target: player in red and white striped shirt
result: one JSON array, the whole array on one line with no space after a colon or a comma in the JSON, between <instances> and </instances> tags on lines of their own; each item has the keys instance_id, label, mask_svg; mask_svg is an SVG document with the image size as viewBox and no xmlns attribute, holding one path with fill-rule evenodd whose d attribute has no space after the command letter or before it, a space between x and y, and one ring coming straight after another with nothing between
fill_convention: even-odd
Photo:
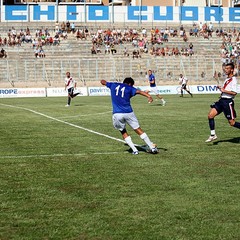
<instances>
[{"instance_id":1,"label":"player in red and white striped shirt","mask_svg":"<svg viewBox=\"0 0 240 240\"><path fill-rule=\"evenodd\" d=\"M209 125L211 134L207 140L204 142L209 142L213 141L217 139L217 136L215 132L215 124L214 117L218 115L223 112L226 118L227 118L230 125L239 129L240 129L240 122L236 122L235 120L236 116L236 112L234 106L234 98L237 94L237 80L233 73L234 73L234 63L230 63L225 65L225 72L227 76L226 80L224 82L223 86L218 86L218 88L221 92L221 95L219 100L211 105L211 108L208 115Z\"/></svg>"},{"instance_id":2,"label":"player in red and white striped shirt","mask_svg":"<svg viewBox=\"0 0 240 240\"><path fill-rule=\"evenodd\" d=\"M76 89L77 83L71 76L70 72L66 72L65 85L65 90L68 90L68 105L67 103L66 107L69 107L71 102L71 99L78 95L79 94L80 94L79 92L75 93L74 94L74 89Z\"/></svg>"}]
</instances>

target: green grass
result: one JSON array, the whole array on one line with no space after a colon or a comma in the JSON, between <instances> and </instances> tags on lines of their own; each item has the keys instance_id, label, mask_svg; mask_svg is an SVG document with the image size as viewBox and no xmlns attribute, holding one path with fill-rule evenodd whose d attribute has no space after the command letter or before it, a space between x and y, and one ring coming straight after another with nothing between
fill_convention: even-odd
<instances>
[{"instance_id":1,"label":"green grass","mask_svg":"<svg viewBox=\"0 0 240 240\"><path fill-rule=\"evenodd\" d=\"M92 239L96 240L121 239L137 240L141 239L221 240L236 240L240 238L240 130L230 127L223 115L216 117L216 131L219 138L213 143L208 144L204 142L209 135L207 116L210 104L217 99L218 95L196 95L192 98L166 95L167 107L162 107L155 101L149 105L146 98L136 97L132 99L132 104L142 128L160 149L160 154L153 155L142 152L138 155L129 154L129 147L118 141L77 128L77 125L121 140L121 134L112 128L110 97L79 97L74 99L70 108L65 108L66 98L40 98L0 99L1 119L0 154L0 239ZM134 142L138 144L143 144L140 138L128 128ZM27 108L54 118L52 119L26 110ZM235 100L236 109L239 113L240 99ZM71 126L54 119L58 119L75 125ZM26 109L9 107L3 104L26 108Z\"/></svg>"}]
</instances>

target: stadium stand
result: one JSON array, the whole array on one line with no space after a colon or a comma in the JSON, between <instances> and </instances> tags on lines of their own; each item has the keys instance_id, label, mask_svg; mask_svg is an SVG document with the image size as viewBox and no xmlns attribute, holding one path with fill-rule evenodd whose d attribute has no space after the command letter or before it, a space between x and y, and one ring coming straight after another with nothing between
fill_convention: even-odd
<instances>
[{"instance_id":1,"label":"stadium stand","mask_svg":"<svg viewBox=\"0 0 240 240\"><path fill-rule=\"evenodd\" d=\"M64 77L66 71L70 71L79 81L79 85L92 86L99 85L99 79L106 79L120 81L127 76L131 76L136 80L136 84L147 84L145 76L148 69L151 68L155 73L158 84L177 84L179 73L184 73L193 84L209 84L214 82L214 76L218 73L222 74L222 62L223 64L221 45L226 46L228 42L222 40L230 38L234 41L238 36L238 32L231 28L225 30L217 29L208 36L208 32L198 33L196 37L191 30L194 26L165 26L159 27L145 26L141 28L138 26L110 26L103 29L99 26L75 26L76 32L70 32L64 33L60 31L56 34L55 23L44 25L41 22L41 26L32 25L30 26L16 25L14 30L8 26L1 26L0 32L2 41L1 46L7 51L7 58L0 59L0 71L6 72L6 76L0 78L0 87L33 87L62 86ZM31 40L35 39L37 43L41 45L46 55L46 58L36 58L34 52L36 48L32 42L22 41L21 28L24 35L28 27L31 35ZM105 44L114 44L115 53L105 54ZM84 34L86 29L88 29L87 34L92 36L77 37L77 30ZM14 33L15 36L12 43L8 42L4 45L4 38L10 39ZM160 40L153 40L150 33L160 35ZM164 50L165 54L153 52L153 47L156 49ZM172 54L172 49L179 48L179 55ZM133 57L134 50L139 51L140 58ZM92 54L91 50L94 45L97 50L96 54ZM54 44L56 35L59 35L59 43ZM129 56L123 54L127 49ZM192 46L190 50L190 43Z\"/></svg>"}]
</instances>

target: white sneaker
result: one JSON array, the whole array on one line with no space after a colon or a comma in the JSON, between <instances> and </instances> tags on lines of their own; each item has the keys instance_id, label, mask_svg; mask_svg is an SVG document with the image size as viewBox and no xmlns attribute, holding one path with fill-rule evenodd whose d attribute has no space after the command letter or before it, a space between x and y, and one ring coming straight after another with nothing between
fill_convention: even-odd
<instances>
[{"instance_id":1,"label":"white sneaker","mask_svg":"<svg viewBox=\"0 0 240 240\"><path fill-rule=\"evenodd\" d=\"M165 106L166 105L166 101L163 101L162 104L162 106Z\"/></svg>"},{"instance_id":2,"label":"white sneaker","mask_svg":"<svg viewBox=\"0 0 240 240\"><path fill-rule=\"evenodd\" d=\"M64 106L66 107L70 107L70 105L68 104L66 105Z\"/></svg>"},{"instance_id":3,"label":"white sneaker","mask_svg":"<svg viewBox=\"0 0 240 240\"><path fill-rule=\"evenodd\" d=\"M211 142L217 139L217 135L210 135L208 139L205 141L206 143Z\"/></svg>"},{"instance_id":4,"label":"white sneaker","mask_svg":"<svg viewBox=\"0 0 240 240\"><path fill-rule=\"evenodd\" d=\"M137 151L131 153L134 155L138 155L140 153Z\"/></svg>"},{"instance_id":5,"label":"white sneaker","mask_svg":"<svg viewBox=\"0 0 240 240\"><path fill-rule=\"evenodd\" d=\"M151 149L151 153L156 154L159 152L157 148L158 147L155 147Z\"/></svg>"}]
</instances>

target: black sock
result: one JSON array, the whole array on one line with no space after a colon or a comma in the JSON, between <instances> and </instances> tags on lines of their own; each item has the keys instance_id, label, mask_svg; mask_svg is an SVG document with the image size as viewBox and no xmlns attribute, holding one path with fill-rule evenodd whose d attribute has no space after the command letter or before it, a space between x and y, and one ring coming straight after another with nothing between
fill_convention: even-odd
<instances>
[{"instance_id":1,"label":"black sock","mask_svg":"<svg viewBox=\"0 0 240 240\"><path fill-rule=\"evenodd\" d=\"M240 129L240 122L234 122L236 123L232 126L237 128Z\"/></svg>"},{"instance_id":2,"label":"black sock","mask_svg":"<svg viewBox=\"0 0 240 240\"><path fill-rule=\"evenodd\" d=\"M211 119L209 119L209 124L210 130L214 130L215 128L215 122L213 118Z\"/></svg>"},{"instance_id":3,"label":"black sock","mask_svg":"<svg viewBox=\"0 0 240 240\"><path fill-rule=\"evenodd\" d=\"M70 105L71 101L71 97L68 97L68 105Z\"/></svg>"}]
</instances>

